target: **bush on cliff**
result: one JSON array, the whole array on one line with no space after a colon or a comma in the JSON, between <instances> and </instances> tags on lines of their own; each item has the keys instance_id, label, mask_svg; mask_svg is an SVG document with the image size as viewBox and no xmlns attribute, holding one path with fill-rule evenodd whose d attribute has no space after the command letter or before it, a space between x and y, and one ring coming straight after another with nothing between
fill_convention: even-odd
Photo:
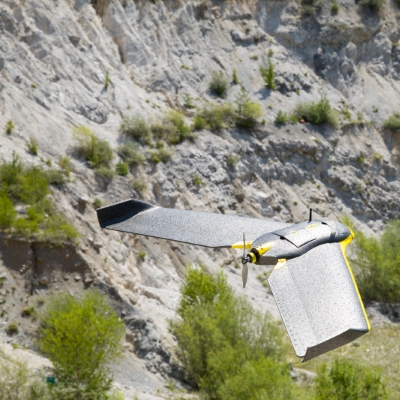
<instances>
[{"instance_id":1,"label":"bush on cliff","mask_svg":"<svg viewBox=\"0 0 400 400\"><path fill-rule=\"evenodd\" d=\"M282 332L272 321L267 314L263 315L253 309L247 301L235 295L222 272L213 277L203 269L189 268L181 292L181 297L177 312L181 319L171 322L171 329L177 338L180 358L187 372L187 380L210 399L227 399L283 398L288 399L292 398L292 385L287 365L282 362L284 355L284 347L281 340Z\"/></svg>"}]
</instances>

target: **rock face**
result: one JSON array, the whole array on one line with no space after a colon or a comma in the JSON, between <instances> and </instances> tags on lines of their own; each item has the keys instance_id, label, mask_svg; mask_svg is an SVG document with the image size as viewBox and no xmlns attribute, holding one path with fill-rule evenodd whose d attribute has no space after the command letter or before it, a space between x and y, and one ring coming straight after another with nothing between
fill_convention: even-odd
<instances>
[{"instance_id":1,"label":"rock face","mask_svg":"<svg viewBox=\"0 0 400 400\"><path fill-rule=\"evenodd\" d=\"M318 217L336 219L346 214L369 234L378 234L389 219L400 218L400 142L399 135L381 129L382 123L400 104L400 52L398 47L397 10L388 3L384 6L385 23L379 14L367 13L354 3L346 3L335 17L325 8L314 18L303 17L296 2L211 2L171 0L160 1L105 0L92 2L84 0L3 0L0 7L0 127L11 119L16 124L12 134L0 133L0 159L10 160L14 151L29 163L41 164L50 159L55 166L60 155L72 155L71 181L52 191L59 209L80 230L82 237L79 248L42 250L42 244L33 245L37 252L46 251L43 274L37 272L31 243L20 243L24 250L9 255L6 245L1 248L2 269L13 274L32 274L23 296L36 289L45 294L72 286L78 291L90 285L114 289L129 331L127 340L150 371L166 376L181 377L182 373L173 361L173 339L168 332L167 318L173 318L185 265L192 263L207 265L211 269L225 267L231 283L260 309L267 309L278 316L272 297L255 277L265 270L259 266L251 270L247 289L242 292L238 270L234 267L238 254L227 250L213 250L100 230L91 202L97 197L107 204L135 196L158 205L297 222L307 218L310 206ZM86 124L116 149L123 140L118 130L123 116L140 113L150 122L160 121L170 108L185 111L185 95L190 95L197 108L212 102L234 101L240 89L244 85L252 100L259 102L263 108L265 123L252 132L233 129L214 133L204 130L197 133L197 138L177 145L169 162L156 164L150 161L132 169L128 177L117 177L105 186L74 153L73 125ZM277 126L273 122L279 110L290 112L298 102L317 101L326 95L342 120L341 129L316 128L309 124ZM230 83L226 100L214 99L208 88L212 72L222 70L230 81L235 68L241 85ZM258 68L268 66L268 56L274 64L277 91L267 90ZM133 177L146 180L147 189L140 193L128 184ZM30 136L39 144L39 158L25 151ZM237 165L227 165L227 158L233 155L240 156ZM202 185L192 183L195 175L201 178ZM352 124L343 116L350 112Z\"/></svg>"}]
</instances>

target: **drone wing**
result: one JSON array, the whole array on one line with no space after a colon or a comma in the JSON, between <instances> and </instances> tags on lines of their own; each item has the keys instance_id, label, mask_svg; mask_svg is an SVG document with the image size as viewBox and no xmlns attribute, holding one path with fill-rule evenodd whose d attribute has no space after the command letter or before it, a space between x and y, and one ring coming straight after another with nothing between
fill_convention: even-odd
<instances>
[{"instance_id":1,"label":"drone wing","mask_svg":"<svg viewBox=\"0 0 400 400\"><path fill-rule=\"evenodd\" d=\"M244 232L247 240L253 241L263 234L289 226L289 224L274 221L220 214L174 209L161 208L138 200L130 199L97 210L98 218L101 227L114 230L149 236L181 242L215 248L229 247L240 241Z\"/></svg>"},{"instance_id":2,"label":"drone wing","mask_svg":"<svg viewBox=\"0 0 400 400\"><path fill-rule=\"evenodd\" d=\"M281 260L274 269L268 280L277 305L291 340L297 356L303 357L303 362L348 343L367 333L371 328L355 281L345 253L345 248L352 238L351 237L341 242L326 244L318 246L301 256L287 261Z\"/></svg>"}]
</instances>

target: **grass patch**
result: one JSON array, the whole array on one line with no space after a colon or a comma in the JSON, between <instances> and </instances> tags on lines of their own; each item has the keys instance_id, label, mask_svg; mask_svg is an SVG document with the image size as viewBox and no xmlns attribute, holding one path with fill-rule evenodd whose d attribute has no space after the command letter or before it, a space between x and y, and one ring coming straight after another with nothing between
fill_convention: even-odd
<instances>
[{"instance_id":1,"label":"grass patch","mask_svg":"<svg viewBox=\"0 0 400 400\"><path fill-rule=\"evenodd\" d=\"M128 166L127 164L123 162L120 162L116 164L116 173L121 176L127 176L129 172Z\"/></svg>"},{"instance_id":2,"label":"grass patch","mask_svg":"<svg viewBox=\"0 0 400 400\"><path fill-rule=\"evenodd\" d=\"M132 189L140 193L141 192L145 191L147 189L147 185L146 181L142 178L135 178L131 180L131 185Z\"/></svg>"},{"instance_id":3,"label":"grass patch","mask_svg":"<svg viewBox=\"0 0 400 400\"><path fill-rule=\"evenodd\" d=\"M7 327L7 333L10 335L18 334L19 332L19 328L17 323L15 322L10 322Z\"/></svg>"},{"instance_id":4,"label":"grass patch","mask_svg":"<svg viewBox=\"0 0 400 400\"><path fill-rule=\"evenodd\" d=\"M324 97L320 101L316 102L302 103L298 103L293 113L293 115L299 120L303 119L307 122L316 125L322 125L326 124L331 126L334 128L338 128L338 121L336 116L330 104L329 100Z\"/></svg>"},{"instance_id":5,"label":"grass patch","mask_svg":"<svg viewBox=\"0 0 400 400\"><path fill-rule=\"evenodd\" d=\"M274 73L274 66L271 60L271 58L269 55L268 60L268 66L269 67L265 68L262 66L260 66L260 71L261 75L264 80L265 84L268 89L273 90L277 87L274 81L275 74Z\"/></svg>"},{"instance_id":6,"label":"grass patch","mask_svg":"<svg viewBox=\"0 0 400 400\"><path fill-rule=\"evenodd\" d=\"M331 9L332 13L337 14L339 10L339 5L336 0L333 0L331 5Z\"/></svg>"},{"instance_id":7,"label":"grass patch","mask_svg":"<svg viewBox=\"0 0 400 400\"><path fill-rule=\"evenodd\" d=\"M236 97L235 101L236 107L235 114L235 122L236 126L241 128L248 129L252 129L256 125L258 117L259 118L263 116L262 107L257 103L251 101L246 90L242 86L241 90Z\"/></svg>"},{"instance_id":8,"label":"grass patch","mask_svg":"<svg viewBox=\"0 0 400 400\"><path fill-rule=\"evenodd\" d=\"M199 186L203 184L203 181L199 175L195 174L192 178L192 183L197 186Z\"/></svg>"},{"instance_id":9,"label":"grass patch","mask_svg":"<svg viewBox=\"0 0 400 400\"><path fill-rule=\"evenodd\" d=\"M70 178L71 170L72 170L71 163L71 158L68 156L59 156L58 163L59 166L67 178L68 179Z\"/></svg>"},{"instance_id":10,"label":"grass patch","mask_svg":"<svg viewBox=\"0 0 400 400\"><path fill-rule=\"evenodd\" d=\"M238 155L234 154L229 154L226 159L226 163L228 167L232 168L232 169L236 167L236 166L240 160L240 157Z\"/></svg>"},{"instance_id":11,"label":"grass patch","mask_svg":"<svg viewBox=\"0 0 400 400\"><path fill-rule=\"evenodd\" d=\"M209 88L211 92L217 96L222 98L226 97L226 93L228 88L229 83L223 71L215 71L212 73L212 77L209 84Z\"/></svg>"},{"instance_id":12,"label":"grass patch","mask_svg":"<svg viewBox=\"0 0 400 400\"><path fill-rule=\"evenodd\" d=\"M142 152L137 144L131 142L127 142L119 146L117 151L118 155L122 158L124 162L130 166L144 164L142 163L146 160Z\"/></svg>"},{"instance_id":13,"label":"grass patch","mask_svg":"<svg viewBox=\"0 0 400 400\"><path fill-rule=\"evenodd\" d=\"M400 113L393 113L389 118L384 121L383 126L383 127L393 131L397 131L400 130Z\"/></svg>"},{"instance_id":14,"label":"grass patch","mask_svg":"<svg viewBox=\"0 0 400 400\"><path fill-rule=\"evenodd\" d=\"M21 315L24 317L29 317L33 315L35 311L35 308L33 307L28 307L24 308L21 312Z\"/></svg>"},{"instance_id":15,"label":"grass patch","mask_svg":"<svg viewBox=\"0 0 400 400\"><path fill-rule=\"evenodd\" d=\"M195 103L194 105L193 100L189 93L185 93L183 97L184 101L184 104L185 108L190 109L196 108L195 107Z\"/></svg>"},{"instance_id":16,"label":"grass patch","mask_svg":"<svg viewBox=\"0 0 400 400\"><path fill-rule=\"evenodd\" d=\"M235 111L234 107L232 103L225 103L221 104L211 104L203 109L196 118L203 118L205 128L212 131L216 131L230 127L234 124L235 120Z\"/></svg>"},{"instance_id":17,"label":"grass patch","mask_svg":"<svg viewBox=\"0 0 400 400\"><path fill-rule=\"evenodd\" d=\"M64 217L56 212L55 208L50 199L47 197L50 193L50 184L54 179L54 173L47 171L40 167L34 166L25 166L17 156L14 156L12 161L3 163L0 167L0 230L13 235L19 235L26 238L32 237L52 243L57 244L67 241L76 241L79 235L75 228L67 223ZM22 216L18 218L14 206L21 203L25 206L26 213Z\"/></svg>"},{"instance_id":18,"label":"grass patch","mask_svg":"<svg viewBox=\"0 0 400 400\"><path fill-rule=\"evenodd\" d=\"M162 147L164 146L159 146L158 150L154 150L150 151L150 155L152 163L157 163L161 162L165 163L166 162L170 159L172 155L172 151L169 149Z\"/></svg>"},{"instance_id":19,"label":"grass patch","mask_svg":"<svg viewBox=\"0 0 400 400\"><path fill-rule=\"evenodd\" d=\"M237 85L238 83L239 85L239 80L237 72L237 70L238 69L234 68L232 74L232 80L233 84Z\"/></svg>"},{"instance_id":20,"label":"grass patch","mask_svg":"<svg viewBox=\"0 0 400 400\"><path fill-rule=\"evenodd\" d=\"M141 143L146 144L150 142L151 131L149 126L145 118L138 114L130 117L126 116L123 119L120 128L120 132L124 135Z\"/></svg>"},{"instance_id":21,"label":"grass patch","mask_svg":"<svg viewBox=\"0 0 400 400\"><path fill-rule=\"evenodd\" d=\"M113 157L113 152L111 147L107 141L99 139L92 130L83 125L79 125L81 126L74 127L73 131L78 140L79 144L76 149L79 155L84 159L89 162L90 166L94 169L105 168L109 168Z\"/></svg>"},{"instance_id":22,"label":"grass patch","mask_svg":"<svg viewBox=\"0 0 400 400\"><path fill-rule=\"evenodd\" d=\"M97 209L102 207L103 203L101 199L97 198L96 197L93 201L93 203L92 203L94 208Z\"/></svg>"},{"instance_id":23,"label":"grass patch","mask_svg":"<svg viewBox=\"0 0 400 400\"><path fill-rule=\"evenodd\" d=\"M15 127L15 125L13 121L13 119L12 121L11 119L7 121L5 125L5 130L8 135L11 135L12 134Z\"/></svg>"},{"instance_id":24,"label":"grass patch","mask_svg":"<svg viewBox=\"0 0 400 400\"><path fill-rule=\"evenodd\" d=\"M31 136L27 144L27 149L29 153L35 156L39 155L38 154L38 144L36 140L32 137Z\"/></svg>"},{"instance_id":25,"label":"grass patch","mask_svg":"<svg viewBox=\"0 0 400 400\"><path fill-rule=\"evenodd\" d=\"M96 169L95 170L95 176L101 179L103 179L107 181L111 181L116 174L117 173L113 170L109 168L105 167L100 167Z\"/></svg>"}]
</instances>

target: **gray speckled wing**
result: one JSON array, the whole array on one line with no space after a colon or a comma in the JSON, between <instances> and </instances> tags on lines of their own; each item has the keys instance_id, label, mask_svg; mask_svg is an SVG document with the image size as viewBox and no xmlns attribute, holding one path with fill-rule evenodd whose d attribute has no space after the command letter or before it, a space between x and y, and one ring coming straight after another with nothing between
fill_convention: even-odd
<instances>
[{"instance_id":1,"label":"gray speckled wing","mask_svg":"<svg viewBox=\"0 0 400 400\"><path fill-rule=\"evenodd\" d=\"M319 246L299 257L288 260L284 263L278 264L284 266L273 270L268 281L297 356L306 361L319 355L351 342L369 331L369 323L360 297L345 257L344 246L339 243L332 243Z\"/></svg>"},{"instance_id":2,"label":"gray speckled wing","mask_svg":"<svg viewBox=\"0 0 400 400\"><path fill-rule=\"evenodd\" d=\"M289 224L268 220L241 217L229 215L174 209L161 208L138 200L130 199L97 210L98 217L101 227L109 229L143 235L214 248L231 247L233 243L240 242L244 231L247 241L253 241L263 234L289 226Z\"/></svg>"}]
</instances>

